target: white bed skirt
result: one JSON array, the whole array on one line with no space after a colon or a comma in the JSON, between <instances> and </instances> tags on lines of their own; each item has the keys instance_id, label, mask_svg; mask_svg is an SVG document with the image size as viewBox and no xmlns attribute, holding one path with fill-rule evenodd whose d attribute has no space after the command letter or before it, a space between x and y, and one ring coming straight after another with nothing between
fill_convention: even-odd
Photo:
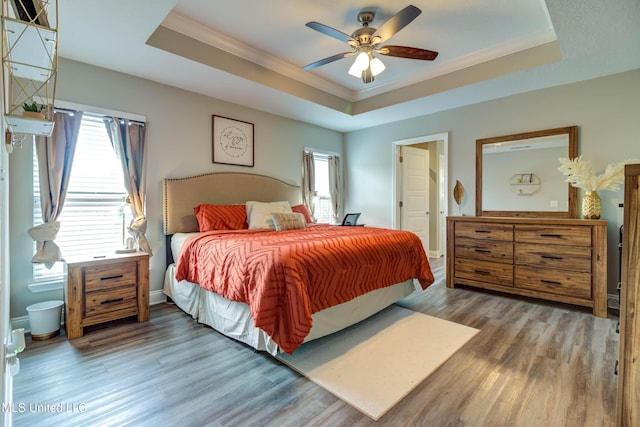
<instances>
[{"instance_id":1,"label":"white bed skirt","mask_svg":"<svg viewBox=\"0 0 640 427\"><path fill-rule=\"evenodd\" d=\"M193 283L185 281L177 282L175 278L175 265L171 264L166 271L164 285L164 293L180 308L199 322L205 324L226 335L261 351L265 351L273 355L279 352L277 344L263 331L255 327L248 305L244 303L231 301L217 294L208 291ZM412 279L395 285L373 291L342 304L315 313L312 317L313 326L305 341L309 341L332 333L359 322L419 289Z\"/></svg>"}]
</instances>

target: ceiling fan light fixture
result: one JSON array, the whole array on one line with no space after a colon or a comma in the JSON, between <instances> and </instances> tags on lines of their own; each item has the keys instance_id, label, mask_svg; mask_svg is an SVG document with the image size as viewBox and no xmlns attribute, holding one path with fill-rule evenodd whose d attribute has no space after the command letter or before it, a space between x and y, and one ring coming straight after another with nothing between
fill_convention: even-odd
<instances>
[{"instance_id":1,"label":"ceiling fan light fixture","mask_svg":"<svg viewBox=\"0 0 640 427\"><path fill-rule=\"evenodd\" d=\"M374 58L370 61L370 66L372 75L375 76L379 75L382 71L384 71L386 67L380 59L376 57L372 57Z\"/></svg>"},{"instance_id":2,"label":"ceiling fan light fixture","mask_svg":"<svg viewBox=\"0 0 640 427\"><path fill-rule=\"evenodd\" d=\"M360 52L357 56L353 64L349 70L349 74L355 77L360 78L363 71L369 67L369 57L368 53L364 52Z\"/></svg>"},{"instance_id":3,"label":"ceiling fan light fixture","mask_svg":"<svg viewBox=\"0 0 640 427\"><path fill-rule=\"evenodd\" d=\"M374 57L373 53L393 57L423 60L433 60L438 56L438 52L414 47L388 45L379 47L391 37L416 19L421 13L420 9L413 5L409 5L388 19L377 29L369 26L373 22L375 11L363 11L358 14L358 20L363 26L350 35L323 24L314 21L308 22L306 26L340 41L347 43L353 50L328 57L307 65L302 69L311 70L323 65L348 57L358 55L347 73L357 78L361 78L365 84L373 81L374 77L384 71L386 67L379 58Z\"/></svg>"},{"instance_id":4,"label":"ceiling fan light fixture","mask_svg":"<svg viewBox=\"0 0 640 427\"><path fill-rule=\"evenodd\" d=\"M365 84L370 83L374 81L374 76L370 67L367 67L362 73L362 79Z\"/></svg>"},{"instance_id":5,"label":"ceiling fan light fixture","mask_svg":"<svg viewBox=\"0 0 640 427\"><path fill-rule=\"evenodd\" d=\"M361 78L363 70L363 69L360 68L357 63L354 62L354 63L350 68L348 72L348 74L352 76L357 78Z\"/></svg>"}]
</instances>

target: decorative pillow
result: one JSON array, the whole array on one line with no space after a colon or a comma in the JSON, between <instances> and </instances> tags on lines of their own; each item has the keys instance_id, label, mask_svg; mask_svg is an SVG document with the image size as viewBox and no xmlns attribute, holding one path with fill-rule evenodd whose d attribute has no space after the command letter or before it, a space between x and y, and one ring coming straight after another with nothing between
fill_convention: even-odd
<instances>
[{"instance_id":1,"label":"decorative pillow","mask_svg":"<svg viewBox=\"0 0 640 427\"><path fill-rule=\"evenodd\" d=\"M300 204L298 205L292 206L291 209L294 213L295 212L302 214L304 216L306 223L313 223L313 221L309 212L307 208L304 204Z\"/></svg>"},{"instance_id":2,"label":"decorative pillow","mask_svg":"<svg viewBox=\"0 0 640 427\"><path fill-rule=\"evenodd\" d=\"M291 208L288 201L270 202L264 202L246 201L246 212L248 220L248 225L249 229L260 229L264 228L273 229L275 228L271 213L292 213Z\"/></svg>"},{"instance_id":3,"label":"decorative pillow","mask_svg":"<svg viewBox=\"0 0 640 427\"><path fill-rule=\"evenodd\" d=\"M241 204L233 205L222 205L202 204L194 207L194 210L200 232L216 230L236 230L248 228L246 211L245 206Z\"/></svg>"},{"instance_id":4,"label":"decorative pillow","mask_svg":"<svg viewBox=\"0 0 640 427\"><path fill-rule=\"evenodd\" d=\"M300 213L296 212L290 213L272 213L272 218L276 231L279 231L306 228L306 221L304 215Z\"/></svg>"}]
</instances>

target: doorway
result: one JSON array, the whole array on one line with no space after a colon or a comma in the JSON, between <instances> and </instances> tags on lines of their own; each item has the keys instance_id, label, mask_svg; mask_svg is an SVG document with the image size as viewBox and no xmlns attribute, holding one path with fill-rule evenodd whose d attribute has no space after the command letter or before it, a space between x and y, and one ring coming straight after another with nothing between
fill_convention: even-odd
<instances>
[{"instance_id":1,"label":"doorway","mask_svg":"<svg viewBox=\"0 0 640 427\"><path fill-rule=\"evenodd\" d=\"M431 258L436 258L446 255L446 223L445 219L448 213L448 132L426 135L392 142L393 154L393 179L392 222L395 229L406 229L406 219L403 224L403 209L407 206L403 196L404 187L403 182L404 167L408 164L404 160L402 152L404 148L410 147L429 151L429 165L426 173L428 177L428 208L425 212L428 226L428 242L424 249L428 248L427 255Z\"/></svg>"}]
</instances>

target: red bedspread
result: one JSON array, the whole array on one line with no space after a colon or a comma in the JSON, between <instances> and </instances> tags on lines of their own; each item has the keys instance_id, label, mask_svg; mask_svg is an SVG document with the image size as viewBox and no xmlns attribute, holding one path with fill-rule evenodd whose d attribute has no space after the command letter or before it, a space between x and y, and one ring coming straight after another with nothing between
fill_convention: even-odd
<instances>
[{"instance_id":1,"label":"red bedspread","mask_svg":"<svg viewBox=\"0 0 640 427\"><path fill-rule=\"evenodd\" d=\"M200 233L186 241L177 263L176 279L193 282L230 300L248 303L256 326L266 332L284 351L291 353L302 343L312 326L312 313L345 302L365 293L414 278L418 279L423 289L427 288L434 280L426 255L418 237L410 232L377 228L315 225L304 229L284 231L256 230L216 231Z\"/></svg>"}]
</instances>

